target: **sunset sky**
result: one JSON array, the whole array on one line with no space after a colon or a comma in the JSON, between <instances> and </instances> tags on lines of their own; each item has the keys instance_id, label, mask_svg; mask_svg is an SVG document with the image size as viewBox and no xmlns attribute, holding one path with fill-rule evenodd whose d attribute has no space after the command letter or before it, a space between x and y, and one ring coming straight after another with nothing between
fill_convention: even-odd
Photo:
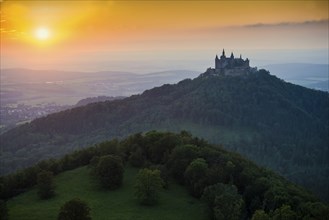
<instances>
[{"instance_id":1,"label":"sunset sky","mask_svg":"<svg viewBox=\"0 0 329 220\"><path fill-rule=\"evenodd\" d=\"M4 0L1 4L1 68L11 68L22 67L34 69L81 70L89 71L114 69L134 72L143 71L139 64L146 68L145 71L152 70L157 68L162 69L188 68L190 63L190 69L203 69L205 65L212 66L214 55L225 48L228 53L232 51L247 56L257 64L269 62L281 62L285 59L290 62L326 63L328 59L328 1L8 1ZM200 67L195 66L199 63ZM145 67L149 64L150 68Z\"/></svg>"}]
</instances>

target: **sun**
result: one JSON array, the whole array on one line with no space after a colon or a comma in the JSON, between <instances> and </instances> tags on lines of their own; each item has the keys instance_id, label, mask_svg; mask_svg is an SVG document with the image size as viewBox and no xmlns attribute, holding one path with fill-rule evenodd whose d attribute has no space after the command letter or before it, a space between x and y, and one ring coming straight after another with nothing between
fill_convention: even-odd
<instances>
[{"instance_id":1,"label":"sun","mask_svg":"<svg viewBox=\"0 0 329 220\"><path fill-rule=\"evenodd\" d=\"M40 27L36 29L35 32L35 37L39 40L46 40L50 38L50 32L48 28L44 27Z\"/></svg>"}]
</instances>

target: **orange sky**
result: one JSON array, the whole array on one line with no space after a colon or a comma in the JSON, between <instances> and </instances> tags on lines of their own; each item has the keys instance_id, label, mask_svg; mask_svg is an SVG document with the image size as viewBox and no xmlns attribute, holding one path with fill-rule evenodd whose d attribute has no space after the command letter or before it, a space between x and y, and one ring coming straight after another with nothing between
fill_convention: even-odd
<instances>
[{"instance_id":1,"label":"orange sky","mask_svg":"<svg viewBox=\"0 0 329 220\"><path fill-rule=\"evenodd\" d=\"M57 64L62 61L68 63L73 56L75 64L79 62L77 55L91 56L95 59L105 56L111 59L118 59L137 51L154 51L162 57L172 58L173 54L201 50L217 51L223 47L234 50L257 49L311 49L328 48L328 1L157 1L153 2L149 1L8 1L4 0L1 4L1 68L8 67L30 65L37 68L45 63L53 62ZM35 32L38 27L47 27L50 33L49 39L43 40L36 39Z\"/></svg>"}]
</instances>

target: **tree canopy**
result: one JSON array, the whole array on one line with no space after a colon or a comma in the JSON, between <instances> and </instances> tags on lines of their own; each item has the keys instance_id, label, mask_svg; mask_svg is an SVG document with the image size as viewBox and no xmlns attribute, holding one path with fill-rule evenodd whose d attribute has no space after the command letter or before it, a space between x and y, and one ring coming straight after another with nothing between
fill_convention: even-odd
<instances>
[{"instance_id":1,"label":"tree canopy","mask_svg":"<svg viewBox=\"0 0 329 220\"><path fill-rule=\"evenodd\" d=\"M119 156L111 155L107 155L99 158L98 164L96 165L95 170L94 172L100 181L103 187L110 189L114 189L119 187L122 185L124 168L123 165L122 161Z\"/></svg>"},{"instance_id":2,"label":"tree canopy","mask_svg":"<svg viewBox=\"0 0 329 220\"><path fill-rule=\"evenodd\" d=\"M244 206L244 202L241 195L238 193L237 188L233 185L229 185L218 183L218 184L210 186L206 188L203 194L203 199L209 206L213 211L214 218L217 220L237 220L241 219L242 213Z\"/></svg>"},{"instance_id":3,"label":"tree canopy","mask_svg":"<svg viewBox=\"0 0 329 220\"><path fill-rule=\"evenodd\" d=\"M159 194L159 190L163 187L163 180L161 179L160 170L156 169L153 170L149 169L141 169L138 174L136 179L135 188L136 189L135 193L141 204L146 205L154 205L157 203Z\"/></svg>"}]
</instances>

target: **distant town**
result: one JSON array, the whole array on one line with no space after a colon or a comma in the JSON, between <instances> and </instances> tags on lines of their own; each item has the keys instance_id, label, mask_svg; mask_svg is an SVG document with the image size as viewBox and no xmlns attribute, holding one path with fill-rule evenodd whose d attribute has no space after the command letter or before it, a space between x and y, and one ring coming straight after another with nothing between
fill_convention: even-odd
<instances>
[{"instance_id":1,"label":"distant town","mask_svg":"<svg viewBox=\"0 0 329 220\"><path fill-rule=\"evenodd\" d=\"M36 118L42 117L51 113L57 112L60 111L70 108L72 106L66 105L59 105L55 103L40 103L42 104L32 105L34 106L23 104L19 104L7 105L5 106L1 105L0 110L0 133L2 133L18 125L26 123Z\"/></svg>"}]
</instances>

